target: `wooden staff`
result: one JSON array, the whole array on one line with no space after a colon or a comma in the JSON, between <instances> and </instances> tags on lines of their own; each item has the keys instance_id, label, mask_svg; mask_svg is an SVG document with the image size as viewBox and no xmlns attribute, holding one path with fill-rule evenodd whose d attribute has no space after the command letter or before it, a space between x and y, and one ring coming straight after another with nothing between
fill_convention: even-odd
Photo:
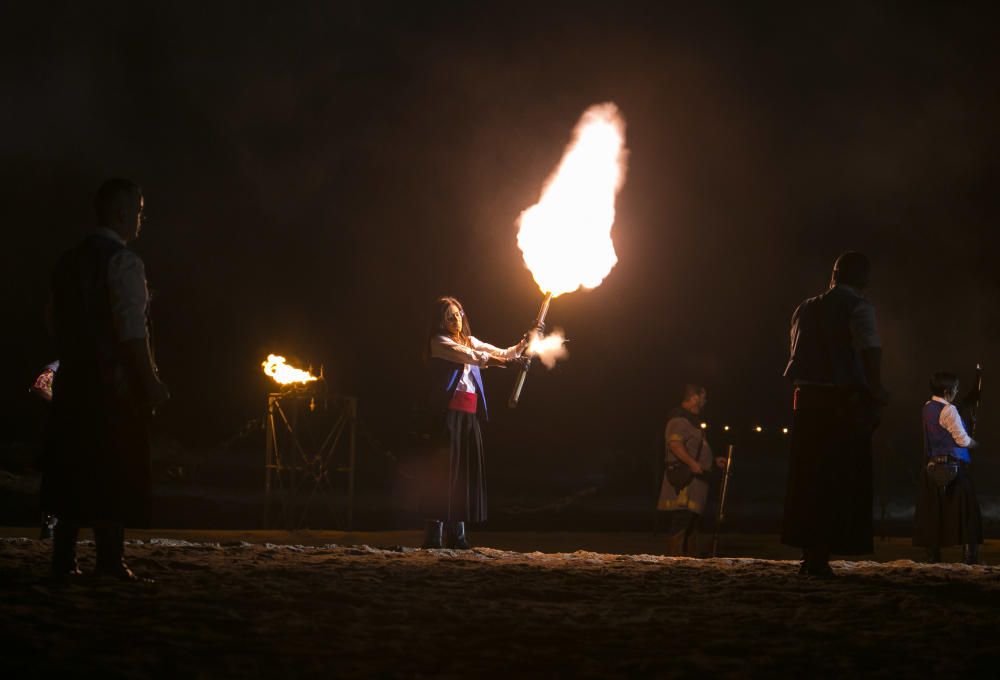
<instances>
[{"instance_id":1,"label":"wooden staff","mask_svg":"<svg viewBox=\"0 0 1000 680\"><path fill-rule=\"evenodd\" d=\"M972 405L970 410L971 430L970 434L974 437L976 431L978 412L981 400L982 380L982 368L981 363L977 363L976 368L976 400Z\"/></svg>"},{"instance_id":2,"label":"wooden staff","mask_svg":"<svg viewBox=\"0 0 1000 680\"><path fill-rule=\"evenodd\" d=\"M718 510L718 516L713 535L712 548L712 557L717 557L717 552L720 527L724 519L725 503L726 499L730 474L734 451L734 444L728 444L726 464L720 491Z\"/></svg>"}]
</instances>

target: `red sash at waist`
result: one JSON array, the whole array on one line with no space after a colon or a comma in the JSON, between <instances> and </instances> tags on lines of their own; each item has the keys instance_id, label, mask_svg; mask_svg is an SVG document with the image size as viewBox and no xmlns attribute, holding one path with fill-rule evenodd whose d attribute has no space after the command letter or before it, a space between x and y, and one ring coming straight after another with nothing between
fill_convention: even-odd
<instances>
[{"instance_id":1,"label":"red sash at waist","mask_svg":"<svg viewBox=\"0 0 1000 680\"><path fill-rule=\"evenodd\" d=\"M477 413L477 394L456 390L453 394L448 406L449 409L470 413Z\"/></svg>"}]
</instances>

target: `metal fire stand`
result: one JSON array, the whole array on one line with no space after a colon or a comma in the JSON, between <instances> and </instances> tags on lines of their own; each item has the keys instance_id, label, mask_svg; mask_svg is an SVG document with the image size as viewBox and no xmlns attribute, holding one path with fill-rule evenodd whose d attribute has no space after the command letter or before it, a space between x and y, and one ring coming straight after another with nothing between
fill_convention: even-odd
<instances>
[{"instance_id":1,"label":"metal fire stand","mask_svg":"<svg viewBox=\"0 0 1000 680\"><path fill-rule=\"evenodd\" d=\"M351 531L353 524L356 454L357 398L350 396L332 396L327 394L325 381L316 382L267 394L267 411L265 417L265 479L264 528L281 528L289 530L333 526Z\"/></svg>"}]
</instances>

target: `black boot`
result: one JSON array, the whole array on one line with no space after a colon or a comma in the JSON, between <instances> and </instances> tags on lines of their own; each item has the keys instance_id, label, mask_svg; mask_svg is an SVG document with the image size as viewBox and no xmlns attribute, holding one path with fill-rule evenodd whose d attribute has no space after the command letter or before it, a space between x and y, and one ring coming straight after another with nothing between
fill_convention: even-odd
<instances>
[{"instance_id":1,"label":"black boot","mask_svg":"<svg viewBox=\"0 0 1000 680\"><path fill-rule=\"evenodd\" d=\"M976 565L980 564L980 548L979 544L972 543L974 544L965 544L963 547L963 563L970 565Z\"/></svg>"},{"instance_id":2,"label":"black boot","mask_svg":"<svg viewBox=\"0 0 1000 680\"><path fill-rule=\"evenodd\" d=\"M95 527L94 531L97 559L95 573L98 577L136 582L140 580L125 562L123 557L124 545L124 528L119 526L106 526L104 527Z\"/></svg>"},{"instance_id":3,"label":"black boot","mask_svg":"<svg viewBox=\"0 0 1000 680\"><path fill-rule=\"evenodd\" d=\"M828 548L824 546L815 546L803 549L803 560L800 566L799 574L819 578L831 578L835 576L829 564L830 553Z\"/></svg>"},{"instance_id":4,"label":"black boot","mask_svg":"<svg viewBox=\"0 0 1000 680\"><path fill-rule=\"evenodd\" d=\"M465 529L465 522L450 522L448 526L447 547L462 550L468 550L472 548L468 541Z\"/></svg>"},{"instance_id":5,"label":"black boot","mask_svg":"<svg viewBox=\"0 0 1000 680\"><path fill-rule=\"evenodd\" d=\"M425 536L422 548L427 549L441 549L443 546L443 522L436 520L428 520L425 524Z\"/></svg>"},{"instance_id":6,"label":"black boot","mask_svg":"<svg viewBox=\"0 0 1000 680\"><path fill-rule=\"evenodd\" d=\"M76 546L78 531L78 527L67 522L59 522L53 529L52 575L56 578L63 579L81 575L76 558Z\"/></svg>"}]
</instances>

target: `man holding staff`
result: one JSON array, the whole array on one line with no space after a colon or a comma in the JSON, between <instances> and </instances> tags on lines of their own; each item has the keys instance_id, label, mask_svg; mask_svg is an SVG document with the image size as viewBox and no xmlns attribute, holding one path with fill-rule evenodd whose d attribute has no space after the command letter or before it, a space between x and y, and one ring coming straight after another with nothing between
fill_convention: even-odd
<instances>
[{"instance_id":1,"label":"man holding staff","mask_svg":"<svg viewBox=\"0 0 1000 680\"><path fill-rule=\"evenodd\" d=\"M667 555L695 557L699 555L697 542L701 517L707 506L709 487L708 474L714 464L720 468L725 468L726 459L714 456L698 417L707 403L707 392L701 385L687 384L684 388L682 404L670 412L665 430L666 455L666 468L662 482L657 509L666 512L669 519Z\"/></svg>"}]
</instances>

